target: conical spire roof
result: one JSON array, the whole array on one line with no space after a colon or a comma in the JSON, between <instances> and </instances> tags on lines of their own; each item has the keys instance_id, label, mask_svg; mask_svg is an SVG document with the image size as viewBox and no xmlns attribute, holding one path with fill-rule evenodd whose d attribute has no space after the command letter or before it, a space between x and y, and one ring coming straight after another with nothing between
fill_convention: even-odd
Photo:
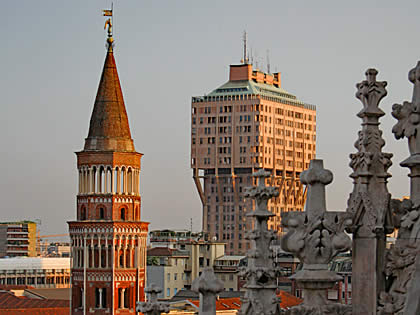
<instances>
[{"instance_id":1,"label":"conical spire roof","mask_svg":"<svg viewBox=\"0 0 420 315\"><path fill-rule=\"evenodd\" d=\"M91 118L88 136L85 141L84 151L125 151L132 152L135 150L130 131L129 124L118 74L112 48L112 38L108 38L108 49L97 93Z\"/></svg>"}]
</instances>

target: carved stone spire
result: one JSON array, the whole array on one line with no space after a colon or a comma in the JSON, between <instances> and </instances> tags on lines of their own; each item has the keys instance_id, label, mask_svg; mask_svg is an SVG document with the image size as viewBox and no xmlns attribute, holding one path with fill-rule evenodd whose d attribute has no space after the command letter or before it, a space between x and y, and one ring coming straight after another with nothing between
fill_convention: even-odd
<instances>
[{"instance_id":1,"label":"carved stone spire","mask_svg":"<svg viewBox=\"0 0 420 315\"><path fill-rule=\"evenodd\" d=\"M348 307L329 303L325 294L326 289L332 288L336 282L342 279L336 273L328 270L328 265L338 253L348 251L351 247L351 241L344 231L346 226L351 223L345 212L327 212L325 202L325 185L332 183L333 175L329 170L323 169L323 160L311 160L309 169L303 172L300 177L302 183L308 185L308 194L305 212L286 212L282 214L282 224L287 230L287 234L281 239L282 249L297 256L303 264L303 269L290 278L297 280L298 285L304 289L304 304L295 308L296 312L291 314L310 314L304 312L312 312L316 314L326 314L330 312L337 312L333 314L341 314L348 311Z\"/></svg>"},{"instance_id":2,"label":"carved stone spire","mask_svg":"<svg viewBox=\"0 0 420 315\"><path fill-rule=\"evenodd\" d=\"M244 296L239 314L244 315L252 315L256 314L267 315L277 315L281 313L279 301L276 296L276 278L277 272L273 267L273 259L271 250L269 248L271 241L277 237L273 230L268 230L267 221L274 214L267 210L267 203L270 198L280 195L276 187L269 187L265 186L265 179L270 176L270 173L261 169L252 175L258 178L259 186L247 187L245 193L245 197L249 197L255 199L256 207L255 211L249 212L247 215L255 218L255 229L251 231L247 234L247 239L251 240L251 249L247 252L248 260L248 266L241 272L246 280L245 288L246 292Z\"/></svg>"},{"instance_id":3,"label":"carved stone spire","mask_svg":"<svg viewBox=\"0 0 420 315\"><path fill-rule=\"evenodd\" d=\"M374 69L367 69L366 74L367 79L356 85L357 89L356 97L362 101L363 109L356 115L362 118L362 129L359 133L355 146L358 152L350 155L351 160L350 165L353 170L351 176L354 180L354 186L349 198L347 212L353 221L348 231L353 234L352 293L353 314L376 314L378 293L385 288L385 278L383 273L384 265L385 242L386 234L393 231L390 212L390 195L387 189L387 178L391 176L387 171L391 164L392 154L381 152L385 142L382 137L382 132L379 128L379 118L384 115L378 104L387 93L385 89L387 82L377 82L376 77L378 72Z\"/></svg>"},{"instance_id":4,"label":"carved stone spire","mask_svg":"<svg viewBox=\"0 0 420 315\"><path fill-rule=\"evenodd\" d=\"M145 314L146 315L159 315L162 313L167 313L170 311L169 306L167 303L159 302L157 300L157 295L162 292L162 289L157 286L153 283L152 282L151 286L145 289L146 290L144 291L150 295L149 300L148 302L137 302L136 311L137 312L141 312Z\"/></svg>"},{"instance_id":5,"label":"carved stone spire","mask_svg":"<svg viewBox=\"0 0 420 315\"><path fill-rule=\"evenodd\" d=\"M420 61L409 73L408 78L414 85L412 101L393 105L392 114L398 121L392 130L397 140L407 136L410 156L399 165L410 169L410 200L393 200L394 222L398 229L398 237L395 246L386 253L386 274L390 283L389 290L381 293L379 304L379 314L395 314L414 315L420 313L420 136L419 132L420 128Z\"/></svg>"}]
</instances>

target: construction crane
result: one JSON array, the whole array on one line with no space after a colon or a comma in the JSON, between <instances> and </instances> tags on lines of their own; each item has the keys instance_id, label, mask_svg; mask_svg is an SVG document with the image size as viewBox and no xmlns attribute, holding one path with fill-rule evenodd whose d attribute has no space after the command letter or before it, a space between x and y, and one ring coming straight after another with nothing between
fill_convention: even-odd
<instances>
[{"instance_id":1,"label":"construction crane","mask_svg":"<svg viewBox=\"0 0 420 315\"><path fill-rule=\"evenodd\" d=\"M67 234L62 234L46 235L38 235L37 238L40 239L49 238L64 237L69 237L69 236L68 232Z\"/></svg>"}]
</instances>

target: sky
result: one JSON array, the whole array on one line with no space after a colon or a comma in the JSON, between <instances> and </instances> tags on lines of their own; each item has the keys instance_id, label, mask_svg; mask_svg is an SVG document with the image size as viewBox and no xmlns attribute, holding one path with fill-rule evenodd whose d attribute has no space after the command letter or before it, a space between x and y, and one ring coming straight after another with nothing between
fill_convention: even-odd
<instances>
[{"instance_id":1,"label":"sky","mask_svg":"<svg viewBox=\"0 0 420 315\"><path fill-rule=\"evenodd\" d=\"M143 155L140 182L142 198L142 219L151 223L150 229L189 229L191 218L194 230L201 230L201 205L192 177L190 166L190 121L191 97L207 94L228 80L229 65L239 63L242 56L242 34L246 29L250 48L261 69L266 70L266 54L269 49L271 70L281 72L283 88L305 102L317 105L317 158L324 159L324 167L334 172L334 182L327 187L327 207L331 210L344 210L352 185L348 155L356 150L353 145L360 129L360 119L355 116L363 106L355 97L355 84L365 79L364 71L373 67L379 71L378 80L388 82L388 96L379 104L386 114L380 121L386 143L383 151L395 153L388 188L395 199L409 194L408 170L398 164L408 156L407 140L395 140L390 130L396 121L390 114L392 105L411 99L412 85L406 77L420 58L419 19L420 1L280 1L214 0L210 1L186 0L116 0L114 4L114 51L135 147ZM75 219L76 211L77 173L75 152L83 148L105 56L106 33L101 10L109 8L112 1L84 0L61 1L53 0L4 1L0 15L2 35L0 90L2 113L0 117L0 193L1 203L0 220L36 219L41 221L41 234L59 234L68 232L67 221Z\"/></svg>"}]
</instances>

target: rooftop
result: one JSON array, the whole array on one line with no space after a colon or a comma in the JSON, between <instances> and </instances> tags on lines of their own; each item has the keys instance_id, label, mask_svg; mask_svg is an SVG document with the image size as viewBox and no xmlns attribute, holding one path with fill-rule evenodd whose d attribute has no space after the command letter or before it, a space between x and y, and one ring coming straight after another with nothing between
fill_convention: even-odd
<instances>
[{"instance_id":1,"label":"rooftop","mask_svg":"<svg viewBox=\"0 0 420 315\"><path fill-rule=\"evenodd\" d=\"M108 49L97 93L91 118L88 136L86 139L84 151L107 151L130 152L134 152L134 146L130 131L128 119L116 65L113 53L112 44L108 44Z\"/></svg>"},{"instance_id":2,"label":"rooftop","mask_svg":"<svg viewBox=\"0 0 420 315\"><path fill-rule=\"evenodd\" d=\"M41 269L70 269L70 258L66 257L66 258L59 257L59 258L30 257L29 257L16 257L12 258L0 258L0 270L28 270Z\"/></svg>"}]
</instances>

